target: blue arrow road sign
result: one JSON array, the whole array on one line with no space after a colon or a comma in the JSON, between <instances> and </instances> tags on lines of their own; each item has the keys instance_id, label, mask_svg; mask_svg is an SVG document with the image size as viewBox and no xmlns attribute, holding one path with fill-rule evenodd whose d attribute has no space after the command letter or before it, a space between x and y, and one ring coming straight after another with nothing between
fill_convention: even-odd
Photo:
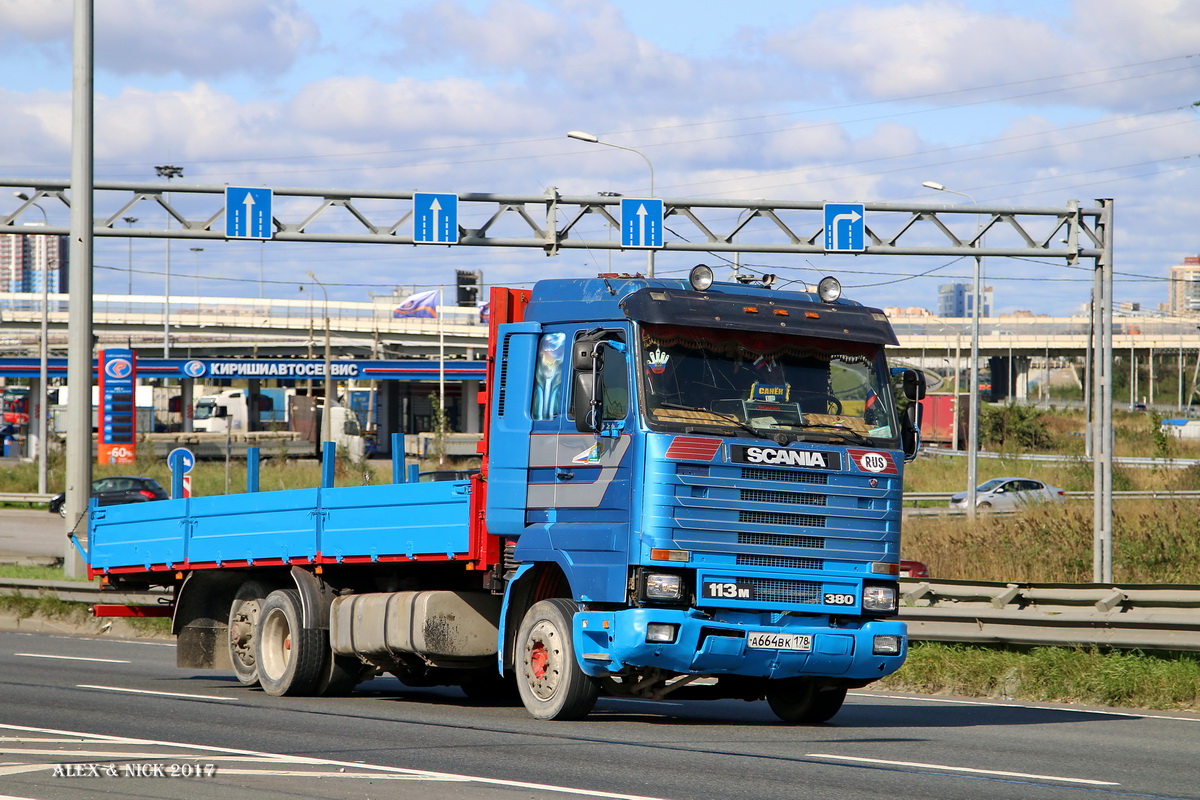
<instances>
[{"instance_id":1,"label":"blue arrow road sign","mask_svg":"<svg viewBox=\"0 0 1200 800\"><path fill-rule=\"evenodd\" d=\"M440 193L413 193L414 212L414 228L413 243L446 244L455 244L459 242L458 223L458 198L456 194Z\"/></svg>"},{"instance_id":2,"label":"blue arrow road sign","mask_svg":"<svg viewBox=\"0 0 1200 800\"><path fill-rule=\"evenodd\" d=\"M650 199L624 198L621 203L622 246L632 248L659 248L663 246L664 205L662 200Z\"/></svg>"},{"instance_id":3,"label":"blue arrow road sign","mask_svg":"<svg viewBox=\"0 0 1200 800\"><path fill-rule=\"evenodd\" d=\"M860 203L825 203L824 208L825 236L825 251L830 252L861 252L865 250L865 220L864 205Z\"/></svg>"},{"instance_id":4,"label":"blue arrow road sign","mask_svg":"<svg viewBox=\"0 0 1200 800\"><path fill-rule=\"evenodd\" d=\"M173 473L186 474L191 471L195 462L195 458L192 452L188 448L178 447L170 451L167 458L169 468Z\"/></svg>"},{"instance_id":5,"label":"blue arrow road sign","mask_svg":"<svg viewBox=\"0 0 1200 800\"><path fill-rule=\"evenodd\" d=\"M272 215L273 192L270 188L227 187L225 193L226 238L261 239L271 239L273 234Z\"/></svg>"}]
</instances>

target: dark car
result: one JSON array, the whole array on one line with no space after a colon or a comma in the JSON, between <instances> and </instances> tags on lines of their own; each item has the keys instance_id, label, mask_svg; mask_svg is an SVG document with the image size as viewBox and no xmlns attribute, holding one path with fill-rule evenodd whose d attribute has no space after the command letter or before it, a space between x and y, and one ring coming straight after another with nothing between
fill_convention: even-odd
<instances>
[{"instance_id":1,"label":"dark car","mask_svg":"<svg viewBox=\"0 0 1200 800\"><path fill-rule=\"evenodd\" d=\"M93 479L90 496L97 499L98 505L102 506L144 502L168 499L169 495L157 481L151 478L128 476L113 476ZM65 493L60 493L50 500L49 511L65 517Z\"/></svg>"}]
</instances>

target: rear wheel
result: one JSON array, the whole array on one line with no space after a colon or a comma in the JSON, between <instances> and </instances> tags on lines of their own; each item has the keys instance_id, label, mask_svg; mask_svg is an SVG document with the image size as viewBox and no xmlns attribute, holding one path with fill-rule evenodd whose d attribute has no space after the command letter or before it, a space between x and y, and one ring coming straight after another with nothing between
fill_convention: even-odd
<instances>
[{"instance_id":1,"label":"rear wheel","mask_svg":"<svg viewBox=\"0 0 1200 800\"><path fill-rule=\"evenodd\" d=\"M270 593L262 604L254 645L255 659L261 686L266 693L275 696L313 694L319 683L326 663L328 647L323 630L303 627L302 608L298 592L294 589L281 589Z\"/></svg>"},{"instance_id":2,"label":"rear wheel","mask_svg":"<svg viewBox=\"0 0 1200 800\"><path fill-rule=\"evenodd\" d=\"M572 620L578 606L566 598L553 598L538 602L528 610L518 632L516 669L518 687L523 704L534 718L550 720L571 720L584 718L593 708L599 693L598 684L583 672L576 659L572 639Z\"/></svg>"},{"instance_id":3,"label":"rear wheel","mask_svg":"<svg viewBox=\"0 0 1200 800\"><path fill-rule=\"evenodd\" d=\"M793 724L814 724L826 722L838 713L844 702L847 692L846 687L820 688L811 680L802 678L793 678L768 681L766 699L771 709L782 721Z\"/></svg>"},{"instance_id":4,"label":"rear wheel","mask_svg":"<svg viewBox=\"0 0 1200 800\"><path fill-rule=\"evenodd\" d=\"M228 622L228 644L233 673L240 683L247 686L257 686L259 681L254 649L254 640L258 627L258 621L262 605L270 590L265 584L252 580L245 583L240 587L231 604Z\"/></svg>"}]
</instances>

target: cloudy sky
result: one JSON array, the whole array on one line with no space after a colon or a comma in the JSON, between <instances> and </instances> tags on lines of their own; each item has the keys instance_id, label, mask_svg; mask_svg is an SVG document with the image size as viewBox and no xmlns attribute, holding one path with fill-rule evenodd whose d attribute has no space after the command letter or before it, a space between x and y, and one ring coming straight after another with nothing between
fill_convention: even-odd
<instances>
[{"instance_id":1,"label":"cloudy sky","mask_svg":"<svg viewBox=\"0 0 1200 800\"><path fill-rule=\"evenodd\" d=\"M641 152L654 163L656 195L671 198L940 203L970 201L921 187L935 180L986 205L1055 206L1115 199L1116 299L1154 307L1167 298L1167 268L1200 251L1197 220L1200 149L1200 3L1177 0L870 0L851 2L672 0L340 0L104 0L96 3L95 179L153 181L155 164L182 165L185 183L396 191L592 194L607 191L639 196L649 192L647 164L635 154L567 139L566 130L580 129ZM294 298L310 269L341 299L355 300L453 283L454 269L482 269L487 283L527 284L540 277L641 269L644 254L572 251L553 258L526 249L205 242L201 252L173 243L173 292ZM66 178L70 173L71 0L0 0L0 178ZM836 273L855 298L874 305L934 306L938 284L970 278L970 260L746 255L749 268L805 282ZM1066 314L1087 300L1089 271L997 257L984 266L998 310ZM125 292L131 262L136 293L162 293L165 256L163 241L96 240L97 292ZM657 273L682 276L697 261L723 266L722 256L662 253Z\"/></svg>"}]
</instances>

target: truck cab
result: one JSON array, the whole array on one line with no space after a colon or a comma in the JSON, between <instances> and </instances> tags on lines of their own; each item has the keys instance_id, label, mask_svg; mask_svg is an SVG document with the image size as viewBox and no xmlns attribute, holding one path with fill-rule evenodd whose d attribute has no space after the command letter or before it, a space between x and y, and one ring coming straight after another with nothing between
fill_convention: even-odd
<instances>
[{"instance_id":1,"label":"truck cab","mask_svg":"<svg viewBox=\"0 0 1200 800\"><path fill-rule=\"evenodd\" d=\"M680 690L697 676L721 677L733 695L763 693L781 716L807 721L836 712L846 691L897 670L905 656L905 626L888 618L896 614L902 463L916 445L898 410L884 348L897 342L883 312L841 300L740 284L712 284L699 289L687 282L605 277L591 280L543 282L535 285L522 321L499 326L496 381L491 390L487 517L489 531L507 538L513 581L528 580L533 593L562 594L581 610L570 621L580 672L614 692L656 697ZM518 635L509 651L517 654L538 648ZM547 717L564 713L554 702L546 702Z\"/></svg>"}]
</instances>

